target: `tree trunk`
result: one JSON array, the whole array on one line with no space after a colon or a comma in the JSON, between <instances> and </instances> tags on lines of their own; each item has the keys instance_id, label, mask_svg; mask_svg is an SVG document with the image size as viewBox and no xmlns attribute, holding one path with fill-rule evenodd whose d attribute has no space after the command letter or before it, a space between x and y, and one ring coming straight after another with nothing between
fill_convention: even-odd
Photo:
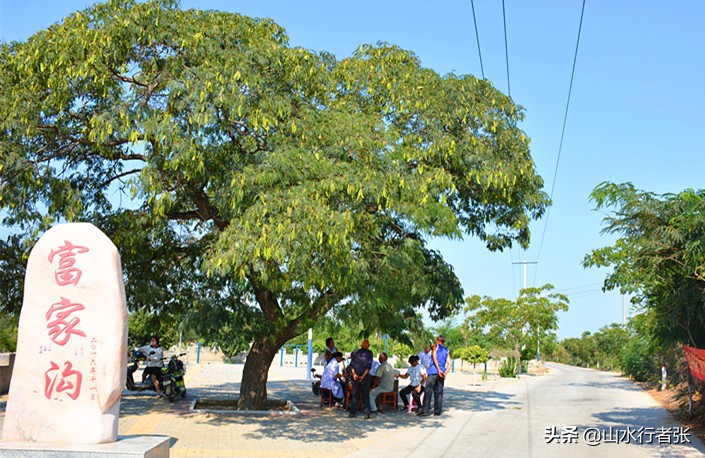
<instances>
[{"instance_id":1,"label":"tree trunk","mask_svg":"<svg viewBox=\"0 0 705 458\"><path fill-rule=\"evenodd\" d=\"M247 356L243 371L238 408L240 410L264 410L267 399L267 386L268 372L271 364L276 354L281 345L277 345L277 340L271 336L264 336L255 339Z\"/></svg>"}]
</instances>

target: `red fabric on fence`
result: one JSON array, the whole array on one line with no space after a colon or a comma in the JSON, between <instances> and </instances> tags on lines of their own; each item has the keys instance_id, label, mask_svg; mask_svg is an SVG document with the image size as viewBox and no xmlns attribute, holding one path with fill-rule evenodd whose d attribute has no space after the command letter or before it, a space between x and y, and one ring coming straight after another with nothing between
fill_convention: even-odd
<instances>
[{"instance_id":1,"label":"red fabric on fence","mask_svg":"<svg viewBox=\"0 0 705 458\"><path fill-rule=\"evenodd\" d=\"M688 345L683 345L684 350L686 358L689 368L691 374L695 377L705 382L705 350L687 346Z\"/></svg>"}]
</instances>

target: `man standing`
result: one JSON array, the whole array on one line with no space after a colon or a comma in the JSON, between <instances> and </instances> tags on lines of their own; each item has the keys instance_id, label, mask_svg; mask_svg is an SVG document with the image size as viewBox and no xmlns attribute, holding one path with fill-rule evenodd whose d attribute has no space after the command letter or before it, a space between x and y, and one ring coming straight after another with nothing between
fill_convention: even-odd
<instances>
[{"instance_id":1,"label":"man standing","mask_svg":"<svg viewBox=\"0 0 705 458\"><path fill-rule=\"evenodd\" d=\"M376 399L379 394L393 391L394 389L395 369L387 362L388 358L387 353L381 352L378 358L380 364L376 372L376 376L379 382L375 388L370 391L369 396L369 400L371 408L371 412L375 413L377 412Z\"/></svg>"},{"instance_id":2,"label":"man standing","mask_svg":"<svg viewBox=\"0 0 705 458\"><path fill-rule=\"evenodd\" d=\"M365 338L361 343L361 347L352 354L350 364L353 377L353 388L352 397L349 407L349 417L355 417L360 396L363 403L366 418L371 418L369 396L370 388L370 380L369 373L374 358L372 353L369 349L369 341Z\"/></svg>"},{"instance_id":3,"label":"man standing","mask_svg":"<svg viewBox=\"0 0 705 458\"><path fill-rule=\"evenodd\" d=\"M434 415L441 415L442 409L444 383L446 375L450 369L450 358L449 351L444 345L445 339L443 335L439 335L436 339L436 344L431 352L432 361L427 373L424 402L423 409L419 409L417 415L422 416L430 415L431 398L433 395L434 401Z\"/></svg>"},{"instance_id":4,"label":"man standing","mask_svg":"<svg viewBox=\"0 0 705 458\"><path fill-rule=\"evenodd\" d=\"M424 347L423 351L420 352L418 356L420 365L424 367L424 369L428 370L431 364L431 351L428 344L425 344Z\"/></svg>"},{"instance_id":5,"label":"man standing","mask_svg":"<svg viewBox=\"0 0 705 458\"><path fill-rule=\"evenodd\" d=\"M324 366L328 364L332 357L332 355L338 351L336 347L335 348L334 340L331 336L325 340L326 348L324 351Z\"/></svg>"}]
</instances>

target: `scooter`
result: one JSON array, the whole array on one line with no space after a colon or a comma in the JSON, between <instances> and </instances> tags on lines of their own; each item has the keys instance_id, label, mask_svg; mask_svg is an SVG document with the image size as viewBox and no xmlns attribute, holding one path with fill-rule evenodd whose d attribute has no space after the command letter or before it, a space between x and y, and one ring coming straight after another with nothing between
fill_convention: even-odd
<instances>
[{"instance_id":1,"label":"scooter","mask_svg":"<svg viewBox=\"0 0 705 458\"><path fill-rule=\"evenodd\" d=\"M185 371L184 363L178 358L187 354L182 352L181 354L172 356L166 366L161 368L161 374L158 381L160 390L170 402L174 402L179 395L184 399L186 395L186 390L183 378ZM127 368L127 373L126 388L131 391L138 391L155 390L151 374L144 377L142 383L135 383L134 378L134 374L137 370L139 366L139 361L143 361L147 358L137 349L133 349Z\"/></svg>"},{"instance_id":2,"label":"scooter","mask_svg":"<svg viewBox=\"0 0 705 458\"><path fill-rule=\"evenodd\" d=\"M316 369L312 368L310 372L311 372L312 376L314 379L312 382L312 391L314 395L319 396L320 396L321 375L315 375Z\"/></svg>"},{"instance_id":3,"label":"scooter","mask_svg":"<svg viewBox=\"0 0 705 458\"><path fill-rule=\"evenodd\" d=\"M139 367L139 362L145 360L146 356L141 353L137 349L133 349L128 360L127 372L126 387L129 391L144 391L149 390L156 391L150 375L143 379L141 383L135 383L133 375Z\"/></svg>"},{"instance_id":4,"label":"scooter","mask_svg":"<svg viewBox=\"0 0 705 458\"><path fill-rule=\"evenodd\" d=\"M187 353L182 353L178 355L172 355L167 365L162 368L162 374L160 383L164 384L162 389L164 394L170 402L174 402L177 396L186 397L186 389L184 381L185 367L183 363L179 358Z\"/></svg>"}]
</instances>

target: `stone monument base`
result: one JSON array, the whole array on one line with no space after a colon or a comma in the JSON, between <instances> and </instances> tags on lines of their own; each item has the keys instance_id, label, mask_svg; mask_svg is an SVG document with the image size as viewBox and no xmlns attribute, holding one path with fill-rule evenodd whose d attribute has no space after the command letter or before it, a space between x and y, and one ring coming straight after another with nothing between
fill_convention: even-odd
<instances>
[{"instance_id":1,"label":"stone monument base","mask_svg":"<svg viewBox=\"0 0 705 458\"><path fill-rule=\"evenodd\" d=\"M30 458L88 458L92 457L147 458L169 458L170 438L163 436L119 436L116 442L100 444L56 444L21 442L0 442L0 456L7 458L25 457Z\"/></svg>"}]
</instances>

